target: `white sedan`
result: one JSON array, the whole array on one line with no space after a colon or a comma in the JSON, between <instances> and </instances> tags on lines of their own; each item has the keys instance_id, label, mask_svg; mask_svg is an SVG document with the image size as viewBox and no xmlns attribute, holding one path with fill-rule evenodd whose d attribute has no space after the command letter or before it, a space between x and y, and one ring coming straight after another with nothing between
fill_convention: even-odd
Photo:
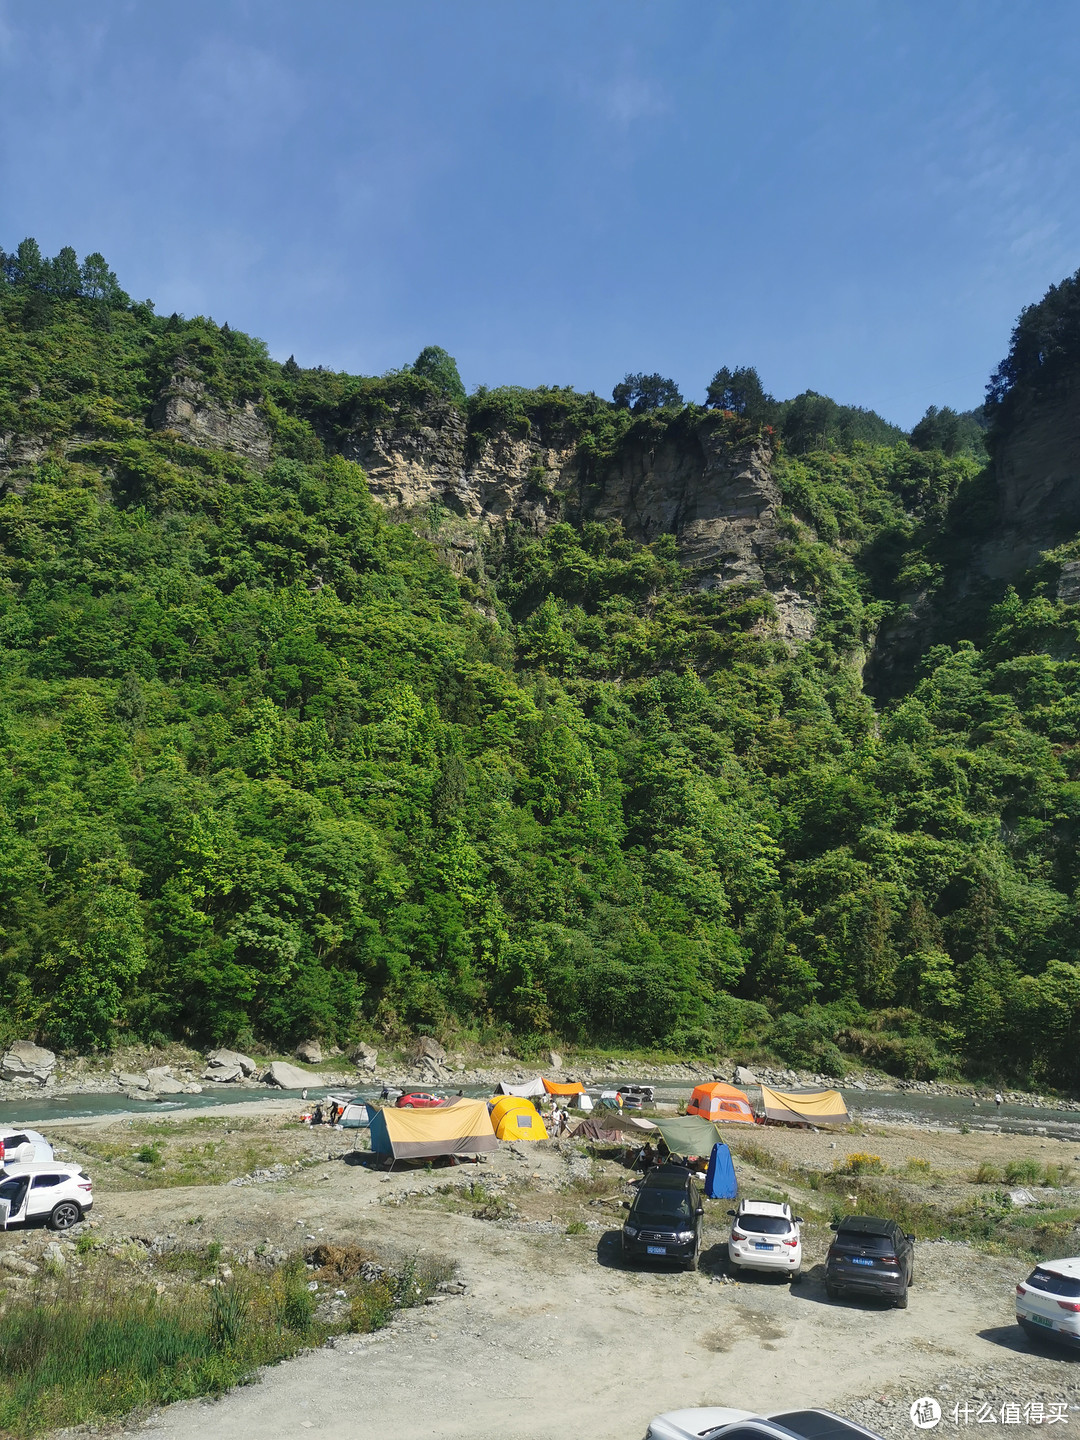
<instances>
[{"instance_id":1,"label":"white sedan","mask_svg":"<svg viewBox=\"0 0 1080 1440\"><path fill-rule=\"evenodd\" d=\"M801 1245L801 1217L793 1216L787 1204L751 1200L743 1200L736 1211L728 1212L735 1216L728 1244L728 1257L733 1270L748 1269L785 1274L795 1284L801 1279L802 1250Z\"/></svg>"},{"instance_id":2,"label":"white sedan","mask_svg":"<svg viewBox=\"0 0 1080 1440\"><path fill-rule=\"evenodd\" d=\"M1056 1340L1072 1346L1080 1346L1080 1257L1041 1262L1025 1280L1016 1286L1016 1318L1027 1334Z\"/></svg>"},{"instance_id":3,"label":"white sedan","mask_svg":"<svg viewBox=\"0 0 1080 1440\"><path fill-rule=\"evenodd\" d=\"M766 1416L743 1410L717 1407L706 1407L668 1412L655 1418L647 1428L645 1440L881 1440L880 1436L851 1421L824 1410L813 1409L782 1412Z\"/></svg>"}]
</instances>

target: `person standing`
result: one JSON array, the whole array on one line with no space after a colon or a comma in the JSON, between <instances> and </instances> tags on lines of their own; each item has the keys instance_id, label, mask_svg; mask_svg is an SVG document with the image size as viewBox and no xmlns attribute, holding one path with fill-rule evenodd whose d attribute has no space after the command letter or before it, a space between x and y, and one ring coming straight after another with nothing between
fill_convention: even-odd
<instances>
[{"instance_id":1,"label":"person standing","mask_svg":"<svg viewBox=\"0 0 1080 1440\"><path fill-rule=\"evenodd\" d=\"M994 1099L995 1107L999 1112L1003 1102L1003 1097L1000 1092L995 1094Z\"/></svg>"}]
</instances>

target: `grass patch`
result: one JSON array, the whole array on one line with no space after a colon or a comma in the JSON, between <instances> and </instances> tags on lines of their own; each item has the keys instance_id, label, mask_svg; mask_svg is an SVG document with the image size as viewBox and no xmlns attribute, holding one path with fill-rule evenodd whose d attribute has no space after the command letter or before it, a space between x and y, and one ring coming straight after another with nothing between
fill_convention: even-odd
<instances>
[{"instance_id":1,"label":"grass patch","mask_svg":"<svg viewBox=\"0 0 1080 1440\"><path fill-rule=\"evenodd\" d=\"M299 1255L273 1268L232 1262L232 1278L205 1284L224 1263L220 1244L193 1251L176 1251L148 1260L138 1273L100 1252L86 1251L83 1271L40 1276L32 1293L9 1300L0 1318L0 1433L22 1440L59 1428L117 1422L137 1410L222 1392L249 1379L255 1371L348 1329L370 1330L386 1325L398 1309L422 1303L454 1269L448 1262L413 1257L389 1266L367 1253L321 1247L309 1257L315 1276Z\"/></svg>"}]
</instances>

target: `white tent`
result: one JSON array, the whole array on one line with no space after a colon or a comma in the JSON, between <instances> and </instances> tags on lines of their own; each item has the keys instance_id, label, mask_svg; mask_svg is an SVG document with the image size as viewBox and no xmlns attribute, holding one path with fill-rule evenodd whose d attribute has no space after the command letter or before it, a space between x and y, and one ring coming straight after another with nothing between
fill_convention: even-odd
<instances>
[{"instance_id":1,"label":"white tent","mask_svg":"<svg viewBox=\"0 0 1080 1440\"><path fill-rule=\"evenodd\" d=\"M376 1107L365 1102L357 1101L351 1101L345 1105L338 1122L342 1128L365 1128L369 1126Z\"/></svg>"},{"instance_id":2,"label":"white tent","mask_svg":"<svg viewBox=\"0 0 1080 1440\"><path fill-rule=\"evenodd\" d=\"M524 1098L543 1097L546 1093L542 1079L538 1076L519 1085L513 1085L500 1081L496 1087L496 1093Z\"/></svg>"}]
</instances>

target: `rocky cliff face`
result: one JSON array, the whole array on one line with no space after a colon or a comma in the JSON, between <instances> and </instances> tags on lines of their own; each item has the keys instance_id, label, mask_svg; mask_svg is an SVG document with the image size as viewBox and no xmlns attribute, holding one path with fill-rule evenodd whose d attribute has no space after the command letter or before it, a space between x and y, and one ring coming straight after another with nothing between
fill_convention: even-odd
<instances>
[{"instance_id":1,"label":"rocky cliff face","mask_svg":"<svg viewBox=\"0 0 1080 1440\"><path fill-rule=\"evenodd\" d=\"M471 444L461 412L449 403L432 402L421 413L371 430L352 432L341 443L342 453L364 466L373 497L393 510L413 516L439 505L472 524L481 536L512 521L537 534L559 520L618 520L630 537L648 543L667 532L675 536L682 559L703 589L751 581L769 585L768 561L776 545L775 517L782 497L770 468L772 453L764 439L731 445L716 420L705 418L690 433L666 434L658 444L628 443L611 459L586 467L573 436L559 431L545 435L535 429L525 438L502 433ZM806 598L783 586L771 589L777 607L780 633L794 640L812 634L815 613Z\"/></svg>"},{"instance_id":2,"label":"rocky cliff face","mask_svg":"<svg viewBox=\"0 0 1080 1440\"><path fill-rule=\"evenodd\" d=\"M260 469L270 460L271 440L269 428L256 405L250 400L235 408L226 407L209 394L201 378L186 368L180 367L175 371L158 396L152 408L149 422L152 429L173 431L189 444L212 447L240 455Z\"/></svg>"},{"instance_id":3,"label":"rocky cliff face","mask_svg":"<svg viewBox=\"0 0 1080 1440\"><path fill-rule=\"evenodd\" d=\"M1080 379L1075 379L1050 400L1031 405L997 444L977 516L977 527L968 535L954 517L951 525L954 553L939 589L905 596L905 611L881 627L866 668L867 686L882 698L907 688L924 652L934 644L978 636L989 608L1039 562L1044 553L1074 538L1080 530ZM1080 575L1074 563L1063 566L1058 596L1075 604L1080 595Z\"/></svg>"},{"instance_id":4,"label":"rocky cliff face","mask_svg":"<svg viewBox=\"0 0 1080 1440\"><path fill-rule=\"evenodd\" d=\"M1000 443L994 456L999 505L994 537L983 544L976 553L976 564L983 575L1011 583L1036 562L1044 551L1072 538L1080 527L1080 378L1075 378L1051 401L1032 406Z\"/></svg>"}]
</instances>

